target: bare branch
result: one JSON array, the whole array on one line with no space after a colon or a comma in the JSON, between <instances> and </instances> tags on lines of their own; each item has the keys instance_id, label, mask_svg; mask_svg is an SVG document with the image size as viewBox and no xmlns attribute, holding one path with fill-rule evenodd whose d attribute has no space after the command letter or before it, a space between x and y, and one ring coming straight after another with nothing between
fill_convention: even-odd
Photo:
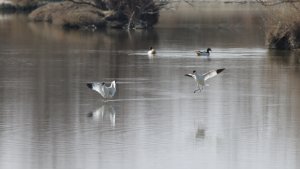
<instances>
[{"instance_id":1,"label":"bare branch","mask_svg":"<svg viewBox=\"0 0 300 169\"><path fill-rule=\"evenodd\" d=\"M295 5L295 3L300 3L300 0L286 0L274 1L276 2L272 1L257 0L255 0L265 6L273 6L287 3Z\"/></svg>"},{"instance_id":2,"label":"bare branch","mask_svg":"<svg viewBox=\"0 0 300 169\"><path fill-rule=\"evenodd\" d=\"M135 10L131 15L129 20L127 30L130 30L132 24L132 20L135 13Z\"/></svg>"},{"instance_id":3,"label":"bare branch","mask_svg":"<svg viewBox=\"0 0 300 169\"><path fill-rule=\"evenodd\" d=\"M193 6L192 2L187 1L189 0L184 0L184 2L185 2L191 6L194 7L194 4Z\"/></svg>"},{"instance_id":4,"label":"bare branch","mask_svg":"<svg viewBox=\"0 0 300 169\"><path fill-rule=\"evenodd\" d=\"M81 4L88 5L98 8L99 7L95 4L90 2L80 1L70 0L66 0L69 1L70 1L77 4Z\"/></svg>"}]
</instances>

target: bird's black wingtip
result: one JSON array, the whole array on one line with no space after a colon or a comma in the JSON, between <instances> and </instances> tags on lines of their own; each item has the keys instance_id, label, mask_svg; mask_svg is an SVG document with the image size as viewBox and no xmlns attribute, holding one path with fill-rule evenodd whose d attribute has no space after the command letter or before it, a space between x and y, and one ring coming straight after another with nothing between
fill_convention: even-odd
<instances>
[{"instance_id":1,"label":"bird's black wingtip","mask_svg":"<svg viewBox=\"0 0 300 169\"><path fill-rule=\"evenodd\" d=\"M86 84L88 88L92 89L93 86L92 83L88 83Z\"/></svg>"},{"instance_id":2,"label":"bird's black wingtip","mask_svg":"<svg viewBox=\"0 0 300 169\"><path fill-rule=\"evenodd\" d=\"M221 68L223 69L218 69L216 70L217 74L218 74L225 70L225 68Z\"/></svg>"},{"instance_id":3,"label":"bird's black wingtip","mask_svg":"<svg viewBox=\"0 0 300 169\"><path fill-rule=\"evenodd\" d=\"M190 74L185 74L185 76L190 77L194 77Z\"/></svg>"}]
</instances>

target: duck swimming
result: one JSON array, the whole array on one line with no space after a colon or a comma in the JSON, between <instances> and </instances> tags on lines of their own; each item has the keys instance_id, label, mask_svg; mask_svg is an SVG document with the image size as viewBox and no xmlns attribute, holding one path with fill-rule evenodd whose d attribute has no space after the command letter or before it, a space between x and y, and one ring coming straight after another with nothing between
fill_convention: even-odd
<instances>
[{"instance_id":1,"label":"duck swimming","mask_svg":"<svg viewBox=\"0 0 300 169\"><path fill-rule=\"evenodd\" d=\"M195 51L198 56L210 56L210 52L212 51L211 48L207 48L207 51Z\"/></svg>"},{"instance_id":2,"label":"duck swimming","mask_svg":"<svg viewBox=\"0 0 300 169\"><path fill-rule=\"evenodd\" d=\"M148 52L147 51L148 55L152 55L156 54L156 50L151 47L153 46L149 47L149 51Z\"/></svg>"}]
</instances>

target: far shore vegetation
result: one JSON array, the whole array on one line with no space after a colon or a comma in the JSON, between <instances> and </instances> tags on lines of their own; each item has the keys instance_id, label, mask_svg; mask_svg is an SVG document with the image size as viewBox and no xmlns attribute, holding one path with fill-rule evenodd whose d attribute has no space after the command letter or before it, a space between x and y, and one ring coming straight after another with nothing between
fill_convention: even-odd
<instances>
[{"instance_id":1,"label":"far shore vegetation","mask_svg":"<svg viewBox=\"0 0 300 169\"><path fill-rule=\"evenodd\" d=\"M299 49L300 47L300 0L290 0L270 1L256 0L268 9L268 15L265 19L266 31L266 39L268 47L272 49L287 50L295 49Z\"/></svg>"},{"instance_id":2,"label":"far shore vegetation","mask_svg":"<svg viewBox=\"0 0 300 169\"><path fill-rule=\"evenodd\" d=\"M159 14L161 9L167 9L167 5L172 1L164 0L49 0L45 1L35 0L0 0L0 12L25 12L30 13L29 18L34 21L41 22L47 22L55 24L61 24L63 27L78 28L84 27L99 28L105 27L127 29L146 29L151 28L159 21ZM279 0L275 1L271 0L263 0L241 1L229 0L221 2L226 3L236 3L245 4L249 2L254 3L259 3L267 9L268 15L264 17L266 37L266 43L269 48L283 50L300 49L300 0ZM184 3L188 3L192 7L195 0L183 0ZM64 10L73 10L68 12L68 16L65 15ZM55 9L60 6L65 6L65 8ZM52 5L56 3L61 3L58 5Z\"/></svg>"}]
</instances>

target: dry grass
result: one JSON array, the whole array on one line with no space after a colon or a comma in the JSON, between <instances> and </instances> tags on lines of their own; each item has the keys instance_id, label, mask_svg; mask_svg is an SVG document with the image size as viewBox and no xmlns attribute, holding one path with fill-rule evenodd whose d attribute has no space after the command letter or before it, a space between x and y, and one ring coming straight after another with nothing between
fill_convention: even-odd
<instances>
[{"instance_id":1,"label":"dry grass","mask_svg":"<svg viewBox=\"0 0 300 169\"><path fill-rule=\"evenodd\" d=\"M299 48L300 46L300 17L299 13L300 11L296 8L289 5L282 5L273 8L269 11L269 15L266 20L266 24L267 44L268 44L270 48L281 49L292 49Z\"/></svg>"}]
</instances>

